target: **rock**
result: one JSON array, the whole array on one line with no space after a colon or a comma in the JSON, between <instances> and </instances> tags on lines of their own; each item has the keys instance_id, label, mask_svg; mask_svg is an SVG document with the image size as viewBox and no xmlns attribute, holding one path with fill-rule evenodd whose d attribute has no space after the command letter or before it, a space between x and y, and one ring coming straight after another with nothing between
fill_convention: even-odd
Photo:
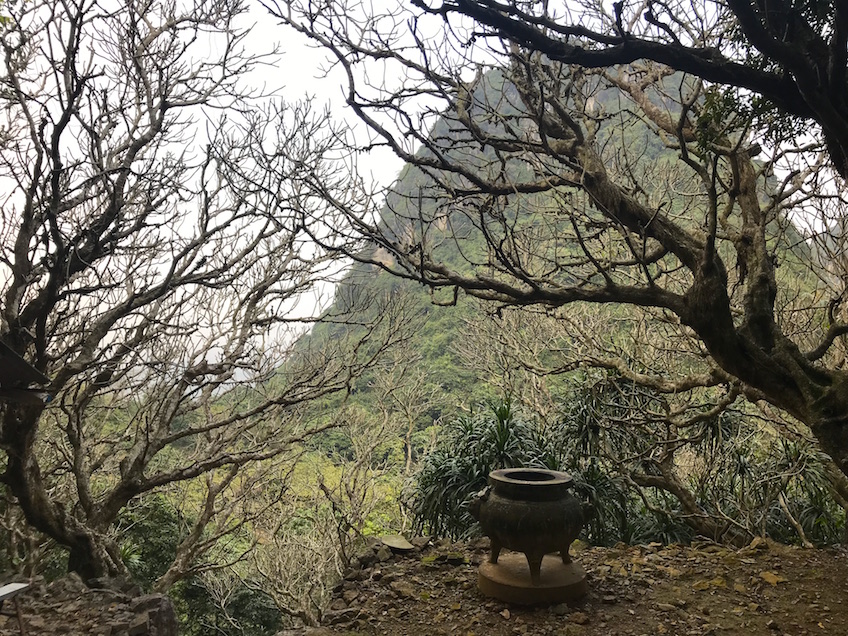
<instances>
[{"instance_id":1,"label":"rock","mask_svg":"<svg viewBox=\"0 0 848 636\"><path fill-rule=\"evenodd\" d=\"M463 565L467 563L467 560L464 554L457 552L451 552L451 553L444 555L444 562L450 565L458 566L459 565Z\"/></svg>"},{"instance_id":2,"label":"rock","mask_svg":"<svg viewBox=\"0 0 848 636\"><path fill-rule=\"evenodd\" d=\"M394 553L407 553L414 550L415 546L404 537L400 535L386 535L380 537L383 545L388 546Z\"/></svg>"},{"instance_id":3,"label":"rock","mask_svg":"<svg viewBox=\"0 0 848 636\"><path fill-rule=\"evenodd\" d=\"M431 539L428 537L414 537L410 542L417 548L422 549L427 546L431 543Z\"/></svg>"},{"instance_id":4,"label":"rock","mask_svg":"<svg viewBox=\"0 0 848 636\"><path fill-rule=\"evenodd\" d=\"M348 609L347 603L341 598L336 598L331 602L330 607L330 611L342 611Z\"/></svg>"},{"instance_id":5,"label":"rock","mask_svg":"<svg viewBox=\"0 0 848 636\"><path fill-rule=\"evenodd\" d=\"M415 588L409 583L402 580L394 580L388 586L394 591L396 595L402 598L415 598Z\"/></svg>"},{"instance_id":6,"label":"rock","mask_svg":"<svg viewBox=\"0 0 848 636\"><path fill-rule=\"evenodd\" d=\"M144 615L142 616L137 616L130 624L127 630L128 636L144 636L149 633L150 629L148 615Z\"/></svg>"},{"instance_id":7,"label":"rock","mask_svg":"<svg viewBox=\"0 0 848 636\"><path fill-rule=\"evenodd\" d=\"M81 594L87 592L88 588L76 572L72 572L64 577L53 582L47 586L47 594L54 597L66 597Z\"/></svg>"},{"instance_id":8,"label":"rock","mask_svg":"<svg viewBox=\"0 0 848 636\"><path fill-rule=\"evenodd\" d=\"M358 567L362 568L366 568L372 566L379 560L378 553L376 549L368 549L357 557ZM353 564L350 565L353 567Z\"/></svg>"},{"instance_id":9,"label":"rock","mask_svg":"<svg viewBox=\"0 0 848 636\"><path fill-rule=\"evenodd\" d=\"M146 595L140 596L131 600L129 604L130 610L134 612L146 612L157 609L161 603L162 596L155 594Z\"/></svg>"},{"instance_id":10,"label":"rock","mask_svg":"<svg viewBox=\"0 0 848 636\"><path fill-rule=\"evenodd\" d=\"M376 560L382 563L388 561L392 558L393 554L392 550L388 546L384 545L377 550L376 555Z\"/></svg>"},{"instance_id":11,"label":"rock","mask_svg":"<svg viewBox=\"0 0 848 636\"><path fill-rule=\"evenodd\" d=\"M767 541L763 538L758 536L753 539L747 546L740 551L748 552L753 551L767 551L769 547Z\"/></svg>"},{"instance_id":12,"label":"rock","mask_svg":"<svg viewBox=\"0 0 848 636\"><path fill-rule=\"evenodd\" d=\"M46 626L46 622L43 617L38 616L34 616L28 620L28 623L31 628L35 628L40 630Z\"/></svg>"},{"instance_id":13,"label":"rock","mask_svg":"<svg viewBox=\"0 0 848 636\"><path fill-rule=\"evenodd\" d=\"M339 625L339 624L352 622L357 616L360 610L352 608L348 608L340 611L330 610L326 611L322 617L322 622L328 625Z\"/></svg>"},{"instance_id":14,"label":"rock","mask_svg":"<svg viewBox=\"0 0 848 636\"><path fill-rule=\"evenodd\" d=\"M346 590L342 593L342 597L345 603L349 605L359 596L359 591L355 590Z\"/></svg>"},{"instance_id":15,"label":"rock","mask_svg":"<svg viewBox=\"0 0 848 636\"><path fill-rule=\"evenodd\" d=\"M568 616L569 621L578 625L584 625L590 623L590 618L586 613L582 612L576 612Z\"/></svg>"},{"instance_id":16,"label":"rock","mask_svg":"<svg viewBox=\"0 0 848 636\"><path fill-rule=\"evenodd\" d=\"M88 581L88 587L95 590L106 590L123 594L129 597L133 597L141 595L142 591L140 587L129 579L122 577L99 577Z\"/></svg>"},{"instance_id":17,"label":"rock","mask_svg":"<svg viewBox=\"0 0 848 636\"><path fill-rule=\"evenodd\" d=\"M560 616L564 616L569 614L570 610L569 606L565 603L561 603L552 607L551 610L554 615Z\"/></svg>"},{"instance_id":18,"label":"rock","mask_svg":"<svg viewBox=\"0 0 848 636\"><path fill-rule=\"evenodd\" d=\"M84 634L92 636L177 636L177 620L170 600L167 596L153 594L134 598L123 592L115 591L115 588L131 589L116 579L106 579L94 581L100 587L93 589L87 588L78 576L71 574L46 586L40 585L35 589L20 596L23 617L27 633L42 636L57 636L61 634ZM4 632L12 623L5 621L0 631ZM16 634L18 621L13 621Z\"/></svg>"}]
</instances>

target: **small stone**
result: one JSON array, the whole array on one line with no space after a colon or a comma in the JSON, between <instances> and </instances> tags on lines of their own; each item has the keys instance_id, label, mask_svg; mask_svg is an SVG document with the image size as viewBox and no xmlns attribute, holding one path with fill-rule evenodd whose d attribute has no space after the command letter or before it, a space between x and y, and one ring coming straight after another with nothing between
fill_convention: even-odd
<instances>
[{"instance_id":1,"label":"small stone","mask_svg":"<svg viewBox=\"0 0 848 636\"><path fill-rule=\"evenodd\" d=\"M568 614L570 610L569 606L565 602L557 605L553 606L551 610L553 614L559 616L563 616Z\"/></svg>"},{"instance_id":2,"label":"small stone","mask_svg":"<svg viewBox=\"0 0 848 636\"><path fill-rule=\"evenodd\" d=\"M748 546L742 549L748 551L763 551L768 550L768 544L764 538L758 536L753 539Z\"/></svg>"},{"instance_id":3,"label":"small stone","mask_svg":"<svg viewBox=\"0 0 848 636\"><path fill-rule=\"evenodd\" d=\"M382 544L389 547L393 552L400 553L406 553L414 550L415 546L404 537L400 535L388 535L380 537Z\"/></svg>"},{"instance_id":4,"label":"small stone","mask_svg":"<svg viewBox=\"0 0 848 636\"><path fill-rule=\"evenodd\" d=\"M470 547L474 550L489 550L491 545L489 537L480 537L472 542Z\"/></svg>"},{"instance_id":5,"label":"small stone","mask_svg":"<svg viewBox=\"0 0 848 636\"><path fill-rule=\"evenodd\" d=\"M398 596L402 598L415 598L415 588L409 583L402 580L391 581L389 586L395 593Z\"/></svg>"},{"instance_id":6,"label":"small stone","mask_svg":"<svg viewBox=\"0 0 848 636\"><path fill-rule=\"evenodd\" d=\"M339 611L347 609L347 603L341 598L336 598L331 602L330 606L330 610L335 611Z\"/></svg>"},{"instance_id":7,"label":"small stone","mask_svg":"<svg viewBox=\"0 0 848 636\"><path fill-rule=\"evenodd\" d=\"M511 615L509 610L508 609L504 609L500 614L505 620L509 620L509 619Z\"/></svg>"},{"instance_id":8,"label":"small stone","mask_svg":"<svg viewBox=\"0 0 848 636\"><path fill-rule=\"evenodd\" d=\"M446 555L445 556L444 560L447 564L457 566L466 564L467 560L464 554L457 552L453 552Z\"/></svg>"},{"instance_id":9,"label":"small stone","mask_svg":"<svg viewBox=\"0 0 848 636\"><path fill-rule=\"evenodd\" d=\"M613 595L606 595L602 597L602 602L605 604L613 604L617 603L617 597Z\"/></svg>"},{"instance_id":10,"label":"small stone","mask_svg":"<svg viewBox=\"0 0 848 636\"><path fill-rule=\"evenodd\" d=\"M328 625L335 625L349 622L355 619L358 614L359 610L351 608L339 611L331 610L324 612L321 620Z\"/></svg>"},{"instance_id":11,"label":"small stone","mask_svg":"<svg viewBox=\"0 0 848 636\"><path fill-rule=\"evenodd\" d=\"M378 549L376 553L376 560L382 563L389 561L393 555L392 549L385 545L381 545Z\"/></svg>"},{"instance_id":12,"label":"small stone","mask_svg":"<svg viewBox=\"0 0 848 636\"><path fill-rule=\"evenodd\" d=\"M766 627L771 630L776 631L780 629L779 625L778 624L774 619L770 619L766 624Z\"/></svg>"},{"instance_id":13,"label":"small stone","mask_svg":"<svg viewBox=\"0 0 848 636\"><path fill-rule=\"evenodd\" d=\"M787 579L771 571L764 571L760 573L760 578L761 578L768 583L773 586L775 586L782 582L786 582Z\"/></svg>"},{"instance_id":14,"label":"small stone","mask_svg":"<svg viewBox=\"0 0 848 636\"><path fill-rule=\"evenodd\" d=\"M342 597L345 603L349 604L355 600L359 595L358 590L346 590L342 593Z\"/></svg>"},{"instance_id":15,"label":"small stone","mask_svg":"<svg viewBox=\"0 0 848 636\"><path fill-rule=\"evenodd\" d=\"M656 606L659 610L666 612L674 611L678 610L676 606L668 603L657 603Z\"/></svg>"},{"instance_id":16,"label":"small stone","mask_svg":"<svg viewBox=\"0 0 848 636\"><path fill-rule=\"evenodd\" d=\"M586 613L582 612L576 612L568 616L570 622L580 625L584 625L590 623L590 618Z\"/></svg>"},{"instance_id":17,"label":"small stone","mask_svg":"<svg viewBox=\"0 0 848 636\"><path fill-rule=\"evenodd\" d=\"M127 633L131 636L142 636L149 633L149 621L147 615L136 617L130 624Z\"/></svg>"}]
</instances>

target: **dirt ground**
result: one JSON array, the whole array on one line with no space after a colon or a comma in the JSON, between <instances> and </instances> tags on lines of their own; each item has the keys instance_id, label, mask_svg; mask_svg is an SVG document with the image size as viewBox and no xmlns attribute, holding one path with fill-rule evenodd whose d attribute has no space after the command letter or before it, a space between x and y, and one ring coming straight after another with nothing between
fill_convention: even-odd
<instances>
[{"instance_id":1,"label":"dirt ground","mask_svg":"<svg viewBox=\"0 0 848 636\"><path fill-rule=\"evenodd\" d=\"M482 597L476 587L477 566L486 556L485 541L468 544L437 543L348 573L347 580L337 587L333 608L326 616L329 626L306 633L323 634L410 636L446 635L475 636L551 636L730 635L765 636L848 635L848 553L843 549L806 550L757 540L740 550L708 543L665 547L657 545L598 548L575 545L571 551L588 573L590 592L576 605L533 608L515 606Z\"/></svg>"}]
</instances>

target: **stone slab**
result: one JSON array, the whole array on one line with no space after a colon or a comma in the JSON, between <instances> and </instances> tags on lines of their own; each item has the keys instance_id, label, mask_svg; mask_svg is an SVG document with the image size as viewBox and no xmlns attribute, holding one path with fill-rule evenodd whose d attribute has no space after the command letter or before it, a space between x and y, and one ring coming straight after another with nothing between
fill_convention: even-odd
<instances>
[{"instance_id":1,"label":"stone slab","mask_svg":"<svg viewBox=\"0 0 848 636\"><path fill-rule=\"evenodd\" d=\"M577 563L564 564L558 555L546 555L542 560L539 585L533 585L528 564L525 555L521 553L503 551L496 565L487 561L481 564L478 571L478 587L484 595L509 603L524 605L547 605L576 601L585 595L588 590L585 570Z\"/></svg>"}]
</instances>

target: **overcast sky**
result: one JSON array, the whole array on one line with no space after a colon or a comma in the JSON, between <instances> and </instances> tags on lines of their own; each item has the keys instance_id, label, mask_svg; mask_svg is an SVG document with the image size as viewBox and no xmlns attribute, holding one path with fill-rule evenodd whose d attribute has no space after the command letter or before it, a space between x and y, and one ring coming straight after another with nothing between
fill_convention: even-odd
<instances>
[{"instance_id":1,"label":"overcast sky","mask_svg":"<svg viewBox=\"0 0 848 636\"><path fill-rule=\"evenodd\" d=\"M328 67L328 52L317 48L304 36L277 22L263 7L252 4L250 14L245 16L246 24L252 24L249 41L261 50L270 50L276 42L283 53L279 68L264 67L257 75L257 81L266 83L269 88L282 88L281 94L290 102L306 96L315 97L317 106L330 105L334 116L363 131L363 126L344 103L343 85L347 80L338 68L328 76L324 76L322 70ZM363 154L359 157L360 171L370 174L384 187L394 182L404 163L388 150L382 149Z\"/></svg>"}]
</instances>

